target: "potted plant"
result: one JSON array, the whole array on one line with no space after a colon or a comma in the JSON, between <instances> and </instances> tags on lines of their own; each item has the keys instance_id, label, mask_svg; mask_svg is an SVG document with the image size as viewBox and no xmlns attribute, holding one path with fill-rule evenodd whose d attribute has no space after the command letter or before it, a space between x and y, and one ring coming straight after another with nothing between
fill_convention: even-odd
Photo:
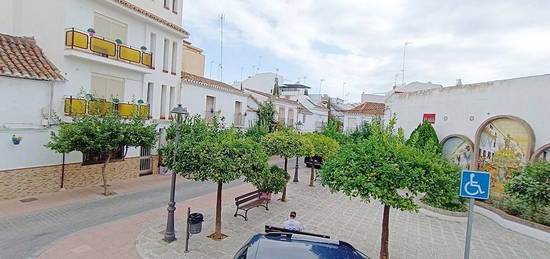
<instances>
[{"instance_id":1,"label":"potted plant","mask_svg":"<svg viewBox=\"0 0 550 259\"><path fill-rule=\"evenodd\" d=\"M145 102L141 99L140 98L137 102L139 105L143 105L144 103Z\"/></svg>"},{"instance_id":2,"label":"potted plant","mask_svg":"<svg viewBox=\"0 0 550 259\"><path fill-rule=\"evenodd\" d=\"M19 145L22 139L22 137L20 136L16 136L14 133L12 136L12 141L14 145Z\"/></svg>"},{"instance_id":3,"label":"potted plant","mask_svg":"<svg viewBox=\"0 0 550 259\"><path fill-rule=\"evenodd\" d=\"M112 97L112 102L116 104L118 104L120 101L120 99L116 97L114 97L113 99Z\"/></svg>"},{"instance_id":4,"label":"potted plant","mask_svg":"<svg viewBox=\"0 0 550 259\"><path fill-rule=\"evenodd\" d=\"M259 199L264 200L271 200L272 194L282 192L291 176L284 170L277 166L274 165L264 170L261 170L257 173L253 175L247 176L247 181L251 182L258 189L260 193Z\"/></svg>"},{"instance_id":5,"label":"potted plant","mask_svg":"<svg viewBox=\"0 0 550 259\"><path fill-rule=\"evenodd\" d=\"M118 44L122 44L122 40L120 39L115 39L115 42Z\"/></svg>"},{"instance_id":6,"label":"potted plant","mask_svg":"<svg viewBox=\"0 0 550 259\"><path fill-rule=\"evenodd\" d=\"M95 34L96 33L94 29L92 28L88 28L87 31L90 37L93 37Z\"/></svg>"},{"instance_id":7,"label":"potted plant","mask_svg":"<svg viewBox=\"0 0 550 259\"><path fill-rule=\"evenodd\" d=\"M143 51L147 51L147 47L146 46L142 46L139 48Z\"/></svg>"}]
</instances>

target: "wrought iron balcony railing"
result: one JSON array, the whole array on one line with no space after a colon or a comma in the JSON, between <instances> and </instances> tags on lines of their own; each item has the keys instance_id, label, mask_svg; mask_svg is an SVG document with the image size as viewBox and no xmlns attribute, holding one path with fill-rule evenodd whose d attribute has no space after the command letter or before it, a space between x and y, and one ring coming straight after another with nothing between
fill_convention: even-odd
<instances>
[{"instance_id":1,"label":"wrought iron balcony railing","mask_svg":"<svg viewBox=\"0 0 550 259\"><path fill-rule=\"evenodd\" d=\"M69 48L91 53L111 59L153 69L152 53L142 50L111 40L73 28L71 28L66 30L65 46Z\"/></svg>"}]
</instances>

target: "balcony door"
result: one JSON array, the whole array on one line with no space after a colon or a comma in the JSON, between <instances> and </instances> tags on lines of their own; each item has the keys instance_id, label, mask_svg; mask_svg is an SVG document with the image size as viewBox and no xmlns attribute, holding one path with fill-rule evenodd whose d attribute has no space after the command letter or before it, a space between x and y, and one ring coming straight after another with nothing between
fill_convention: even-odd
<instances>
[{"instance_id":1,"label":"balcony door","mask_svg":"<svg viewBox=\"0 0 550 259\"><path fill-rule=\"evenodd\" d=\"M115 97L119 98L122 101L124 98L124 79L95 73L92 73L91 78L91 89L90 87L91 92L95 97L110 100Z\"/></svg>"},{"instance_id":2,"label":"balcony door","mask_svg":"<svg viewBox=\"0 0 550 259\"><path fill-rule=\"evenodd\" d=\"M112 40L120 39L123 43L127 44L127 35L128 27L125 23L118 21L114 19L98 13L94 13L94 29L98 35L106 38Z\"/></svg>"}]
</instances>

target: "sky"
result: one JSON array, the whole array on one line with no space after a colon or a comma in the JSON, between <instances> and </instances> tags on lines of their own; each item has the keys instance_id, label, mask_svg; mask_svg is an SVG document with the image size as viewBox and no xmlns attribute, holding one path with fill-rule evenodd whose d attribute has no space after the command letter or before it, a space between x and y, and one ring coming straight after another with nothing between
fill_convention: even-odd
<instances>
[{"instance_id":1,"label":"sky","mask_svg":"<svg viewBox=\"0 0 550 259\"><path fill-rule=\"evenodd\" d=\"M191 34L189 42L205 51L205 76L231 84L260 72L277 72L285 78L285 83L301 82L311 87L310 93L325 93L353 102L360 101L360 93L380 93L390 90L396 81L400 85L403 81L402 67L404 47L406 42L404 82L429 82L450 86L455 85L457 79L461 79L463 84L550 73L550 1L542 0L517 1L501 0L486 1L424 0L410 1L338 0L184 0L183 25ZM220 73L221 29L219 15L224 13L223 38L223 73Z\"/></svg>"}]
</instances>

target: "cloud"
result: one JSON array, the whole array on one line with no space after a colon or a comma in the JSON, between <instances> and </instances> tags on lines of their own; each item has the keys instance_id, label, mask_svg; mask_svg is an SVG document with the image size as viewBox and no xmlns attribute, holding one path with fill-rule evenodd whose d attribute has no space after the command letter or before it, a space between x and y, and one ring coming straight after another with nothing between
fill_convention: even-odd
<instances>
[{"instance_id":1,"label":"cloud","mask_svg":"<svg viewBox=\"0 0 550 259\"><path fill-rule=\"evenodd\" d=\"M438 1L413 1L319 0L224 0L210 0L184 1L184 26L193 28L192 36L198 31L202 41L219 41L219 24L218 15L223 12L226 17L225 41L229 46L248 45L262 50L270 55L297 65L311 81L325 80L323 89L336 96L342 96L342 83L346 82L346 90L356 101L361 92L380 92L390 89L394 82L394 75L401 72L404 41L413 42L407 47L406 70L406 81L429 81L451 86L458 77L466 83L546 73L550 62L550 20L547 12L550 8L549 1Z\"/></svg>"}]
</instances>

